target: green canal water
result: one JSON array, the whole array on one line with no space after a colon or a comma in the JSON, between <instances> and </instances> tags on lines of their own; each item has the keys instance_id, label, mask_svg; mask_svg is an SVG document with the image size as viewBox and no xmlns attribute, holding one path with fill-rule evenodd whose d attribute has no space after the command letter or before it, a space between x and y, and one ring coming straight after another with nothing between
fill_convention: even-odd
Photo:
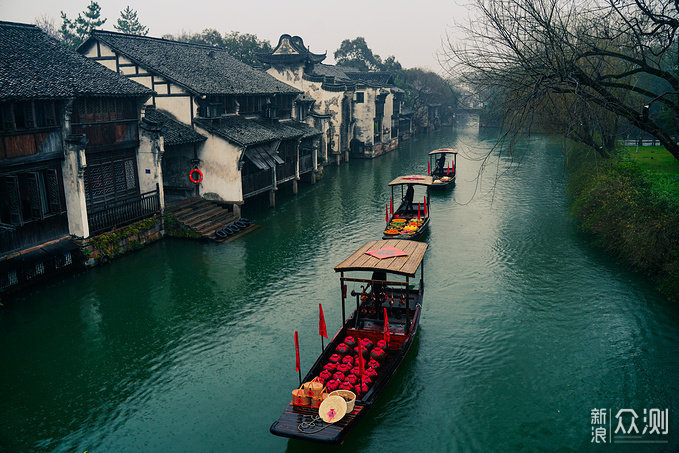
<instances>
[{"instance_id":1,"label":"green canal water","mask_svg":"<svg viewBox=\"0 0 679 453\"><path fill-rule=\"evenodd\" d=\"M249 206L244 213L262 227L245 237L222 245L168 239L95 270L46 285L0 308L0 451L113 452L308 452L336 450L274 436L267 431L290 399L290 390L297 385L293 334L299 330L303 368L307 370L319 352L318 303L322 303L330 332L339 329L341 313L339 281L332 268L365 241L380 238L389 194L386 184L396 175L426 171L427 152L441 146L460 148L458 185L448 192L433 194L430 233L423 238L430 246L425 261L425 294L420 329L412 350L377 403L347 439L341 451L389 452L518 451L678 451L679 447L679 306L664 301L647 281L592 247L568 216L561 146L541 136L523 140L514 157L492 154L480 179L476 174L484 162L475 158L494 143L472 126L420 136L378 159L329 168L315 186L302 185L296 197L286 189L279 191L277 209ZM644 409L658 408L670 411L665 444L599 446L592 443L591 410L597 408L636 410L640 431Z\"/></svg>"}]
</instances>

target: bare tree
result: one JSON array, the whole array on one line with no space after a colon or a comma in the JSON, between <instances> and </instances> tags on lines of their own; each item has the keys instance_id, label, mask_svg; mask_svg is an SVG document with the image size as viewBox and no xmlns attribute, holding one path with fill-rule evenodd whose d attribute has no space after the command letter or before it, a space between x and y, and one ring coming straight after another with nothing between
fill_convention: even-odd
<instances>
[{"instance_id":1,"label":"bare tree","mask_svg":"<svg viewBox=\"0 0 679 453\"><path fill-rule=\"evenodd\" d=\"M44 32L51 37L56 39L60 38L59 30L56 24L55 19L51 17L46 14L44 14L34 19L35 25L39 27Z\"/></svg>"},{"instance_id":2,"label":"bare tree","mask_svg":"<svg viewBox=\"0 0 679 453\"><path fill-rule=\"evenodd\" d=\"M679 146L671 135L676 131L679 120L679 86L676 33L679 26L679 0L471 0L478 17L464 29L465 40L456 44L449 38L442 53L442 65L451 72L464 75L469 82L488 92L504 93L505 125L509 131L525 130L545 118L561 124L570 136L586 143L605 155L613 146L616 130L621 119L654 136L679 160ZM659 121L660 110L673 121Z\"/></svg>"}]
</instances>

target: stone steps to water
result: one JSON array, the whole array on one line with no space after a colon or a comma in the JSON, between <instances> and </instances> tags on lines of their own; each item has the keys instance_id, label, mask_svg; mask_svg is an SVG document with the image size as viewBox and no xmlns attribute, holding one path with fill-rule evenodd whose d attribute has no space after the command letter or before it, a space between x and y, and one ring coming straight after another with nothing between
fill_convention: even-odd
<instances>
[{"instance_id":1,"label":"stone steps to water","mask_svg":"<svg viewBox=\"0 0 679 453\"><path fill-rule=\"evenodd\" d=\"M223 205L216 202L199 198L192 198L176 202L167 208L168 214L184 227L199 234L202 239L214 241L223 242L225 238L220 238L216 236L215 232L239 219ZM238 233L238 236L250 230L250 227Z\"/></svg>"}]
</instances>

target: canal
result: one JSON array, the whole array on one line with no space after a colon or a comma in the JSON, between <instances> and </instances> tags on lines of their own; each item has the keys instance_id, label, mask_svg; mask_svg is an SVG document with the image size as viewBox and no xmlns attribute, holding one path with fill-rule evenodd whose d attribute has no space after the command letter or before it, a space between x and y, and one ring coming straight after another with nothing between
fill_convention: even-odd
<instances>
[{"instance_id":1,"label":"canal","mask_svg":"<svg viewBox=\"0 0 679 453\"><path fill-rule=\"evenodd\" d=\"M168 239L86 273L48 284L0 308L0 451L113 452L135 451L288 452L318 451L319 446L272 436L267 429L285 407L296 380L293 334L299 331L304 372L319 353L318 304L322 302L330 333L340 327L339 281L332 268L364 242L381 237L389 180L398 175L426 171L427 152L440 146L460 148L458 183L451 191L432 195L432 215L425 266L426 288L420 330L409 355L379 401L347 439L342 451L628 451L622 443L613 449L592 443L592 409L635 409L641 432L643 409L669 409L668 435L653 438L669 442L647 446L657 451L679 450L679 307L662 299L647 279L633 273L592 246L568 216L561 144L540 136L524 139L513 157L493 152L487 162L477 159L495 143L472 126L417 137L381 158L326 169L323 177L315 186L301 185L297 196L279 190L277 209L248 207L244 213L261 227L241 239L222 245Z\"/></svg>"}]
</instances>

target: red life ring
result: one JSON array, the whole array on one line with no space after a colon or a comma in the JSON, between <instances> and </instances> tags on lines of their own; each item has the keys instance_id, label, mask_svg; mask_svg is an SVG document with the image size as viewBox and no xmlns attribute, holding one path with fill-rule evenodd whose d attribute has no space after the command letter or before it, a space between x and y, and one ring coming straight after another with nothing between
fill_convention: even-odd
<instances>
[{"instance_id":1,"label":"red life ring","mask_svg":"<svg viewBox=\"0 0 679 453\"><path fill-rule=\"evenodd\" d=\"M189 173L189 178L191 181L192 182L196 184L200 183L203 179L203 174L200 169L194 168ZM199 176L197 179L194 179L193 175L195 171L196 172L197 172Z\"/></svg>"}]
</instances>

